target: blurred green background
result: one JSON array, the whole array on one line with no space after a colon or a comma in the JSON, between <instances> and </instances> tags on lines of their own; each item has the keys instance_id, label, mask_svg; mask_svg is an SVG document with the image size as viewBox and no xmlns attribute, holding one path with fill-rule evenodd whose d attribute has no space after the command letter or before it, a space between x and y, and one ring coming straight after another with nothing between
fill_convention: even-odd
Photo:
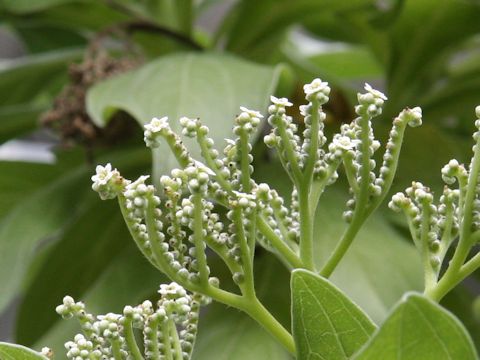
<instances>
[{"instance_id":1,"label":"blurred green background","mask_svg":"<svg viewBox=\"0 0 480 360\"><path fill-rule=\"evenodd\" d=\"M407 133L394 191L402 190L413 180L423 181L438 192L443 187L439 169L451 158L469 162L475 109L480 102L480 0L199 0L0 0L0 257L0 340L12 341L39 349L50 345L62 359L62 345L76 330L76 324L60 320L54 309L66 293L87 302L93 312L119 311L124 306L155 295L158 284L164 280L136 251L114 203L101 202L90 189L90 177L96 164L110 162L129 177L152 172L155 177L175 166L173 159L163 148L152 153L143 146L141 125L155 116L169 115L174 129L180 116L201 117L219 146L229 134L240 105L265 112L270 94L289 97L296 106L303 104L302 85L318 76L334 88L327 108L327 132L331 134L353 118L356 95L366 82L385 92L389 99L382 115L376 122L376 136L384 142L393 118L405 107L422 106L425 125ZM379 323L404 291L421 289L421 271L417 254L411 247L403 220L383 209L366 226L352 250L332 279ZM262 329L241 314L214 304L203 317L194 359L278 359L289 358ZM257 252L258 287L265 303L287 325L289 321L289 292L288 273L270 254ZM318 263L323 261L344 228L341 216L348 188L341 180L321 203L316 226ZM480 310L475 311L474 301L479 292L477 273L445 299L443 304L459 316L480 347ZM279 189L288 198L288 185L275 159L259 142L255 147L255 176ZM219 265L215 271L226 288L230 282ZM302 118L294 112L300 127ZM191 144L193 154L199 151Z\"/></svg>"}]
</instances>

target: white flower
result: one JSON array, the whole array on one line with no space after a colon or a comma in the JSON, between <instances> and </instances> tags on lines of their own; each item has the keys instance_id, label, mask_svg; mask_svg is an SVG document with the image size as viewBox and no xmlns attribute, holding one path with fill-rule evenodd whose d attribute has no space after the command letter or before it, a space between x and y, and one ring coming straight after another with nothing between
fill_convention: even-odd
<instances>
[{"instance_id":1,"label":"white flower","mask_svg":"<svg viewBox=\"0 0 480 360\"><path fill-rule=\"evenodd\" d=\"M262 119L263 117L263 116L260 112L253 110L251 110L245 107L241 106L240 109L242 112L248 114L249 117L252 118L257 118Z\"/></svg>"},{"instance_id":2,"label":"white flower","mask_svg":"<svg viewBox=\"0 0 480 360\"><path fill-rule=\"evenodd\" d=\"M328 86L328 82L324 82L316 77L310 84L305 84L303 88L306 95L310 95L320 93L322 93L326 95L329 95L330 91L330 87Z\"/></svg>"},{"instance_id":3,"label":"white flower","mask_svg":"<svg viewBox=\"0 0 480 360\"><path fill-rule=\"evenodd\" d=\"M169 127L168 118L169 117L163 117L159 119L159 118L154 117L151 121L150 123L144 125L144 128L152 133L157 133Z\"/></svg>"},{"instance_id":4,"label":"white flower","mask_svg":"<svg viewBox=\"0 0 480 360\"><path fill-rule=\"evenodd\" d=\"M97 165L96 168L96 174L91 177L91 180L98 186L106 185L114 175L116 171L117 170L112 171L112 167L110 163L109 163L105 166Z\"/></svg>"},{"instance_id":5,"label":"white flower","mask_svg":"<svg viewBox=\"0 0 480 360\"><path fill-rule=\"evenodd\" d=\"M112 199L116 197L118 191L122 190L124 186L129 182L123 179L117 169L112 169L111 163L109 163L104 166L98 165L96 168L96 174L91 177L92 183L93 181L92 188L93 190L99 193L100 197L104 200L108 199Z\"/></svg>"},{"instance_id":6,"label":"white flower","mask_svg":"<svg viewBox=\"0 0 480 360\"><path fill-rule=\"evenodd\" d=\"M387 100L387 97L381 92L377 90L372 88L368 83L366 83L364 88L367 92L371 94L376 98L382 99L383 100Z\"/></svg>"},{"instance_id":7,"label":"white flower","mask_svg":"<svg viewBox=\"0 0 480 360\"><path fill-rule=\"evenodd\" d=\"M183 297L187 295L186 290L175 282L173 282L169 284L161 284L159 289L158 292L162 297L171 298Z\"/></svg>"},{"instance_id":8,"label":"white flower","mask_svg":"<svg viewBox=\"0 0 480 360\"><path fill-rule=\"evenodd\" d=\"M342 150L347 151L355 149L360 142L360 141L355 139L351 139L350 137L343 135L338 136L338 135L334 137L332 141L332 145L337 149L341 149Z\"/></svg>"},{"instance_id":9,"label":"white flower","mask_svg":"<svg viewBox=\"0 0 480 360\"><path fill-rule=\"evenodd\" d=\"M273 104L278 106L279 107L288 107L293 105L293 104L289 102L287 98L278 98L274 96L271 96L270 99Z\"/></svg>"}]
</instances>

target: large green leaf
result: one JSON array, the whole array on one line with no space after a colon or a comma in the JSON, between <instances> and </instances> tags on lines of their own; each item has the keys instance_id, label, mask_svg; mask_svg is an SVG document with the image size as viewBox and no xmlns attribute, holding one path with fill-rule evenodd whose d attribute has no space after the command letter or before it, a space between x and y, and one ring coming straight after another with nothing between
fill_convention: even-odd
<instances>
[{"instance_id":1,"label":"large green leaf","mask_svg":"<svg viewBox=\"0 0 480 360\"><path fill-rule=\"evenodd\" d=\"M153 117L169 116L171 128L178 131L180 127L178 120L181 116L198 117L212 130L211 134L217 145L223 143L225 137L230 137L234 117L239 111L239 106L245 106L252 109L264 110L277 83L278 71L273 68L254 64L230 56L215 54L184 53L162 57L136 70L99 83L89 90L87 97L87 110L97 125L103 126L115 111L123 110L129 113L142 124L149 122ZM171 152L162 147L153 153L167 167L171 167L175 162ZM195 154L195 146L187 140Z\"/></svg>"},{"instance_id":2,"label":"large green leaf","mask_svg":"<svg viewBox=\"0 0 480 360\"><path fill-rule=\"evenodd\" d=\"M17 137L35 129L41 113L47 109L47 107L43 105L35 105L28 103L24 104L18 104L10 106L6 106L0 107L0 144L4 142Z\"/></svg>"},{"instance_id":3,"label":"large green leaf","mask_svg":"<svg viewBox=\"0 0 480 360\"><path fill-rule=\"evenodd\" d=\"M19 345L0 342L0 359L3 360L48 360L46 357L37 352L23 346Z\"/></svg>"},{"instance_id":4,"label":"large green leaf","mask_svg":"<svg viewBox=\"0 0 480 360\"><path fill-rule=\"evenodd\" d=\"M41 101L41 96L45 96L45 92L53 90L57 92L66 76L67 70L67 65L74 60L80 58L83 50L73 49L59 50L12 60L5 60L0 63L0 92L2 95L0 99L0 105L6 105L32 103L34 100Z\"/></svg>"},{"instance_id":5,"label":"large green leaf","mask_svg":"<svg viewBox=\"0 0 480 360\"><path fill-rule=\"evenodd\" d=\"M435 303L418 294L411 293L404 297L397 305L384 323L369 342L353 359L358 360L369 360L374 359L391 360L431 360L448 359L477 360L477 355L471 339L462 324L450 313Z\"/></svg>"},{"instance_id":6,"label":"large green leaf","mask_svg":"<svg viewBox=\"0 0 480 360\"><path fill-rule=\"evenodd\" d=\"M16 324L16 341L26 345L31 345L58 320L58 315L52 311L45 311L45 308L52 309L58 304L65 294L78 298L88 291L91 285L115 260L120 252L132 241L123 224L123 220L116 202L102 202L92 193L93 200L83 211L80 217L67 227L59 240L50 251L48 259L38 271L25 292L18 313ZM56 279L53 284L51 279ZM72 258L71 254L76 254Z\"/></svg>"},{"instance_id":7,"label":"large green leaf","mask_svg":"<svg viewBox=\"0 0 480 360\"><path fill-rule=\"evenodd\" d=\"M165 277L156 270L140 253L132 241L120 254L113 259L106 270L99 274L97 280L92 282L88 291L77 300L85 301L88 311L97 314L105 314L109 312L120 313L125 305L135 305L150 297L154 294L159 284L167 281ZM63 344L73 338L75 334L81 332L78 323L73 320L63 320L58 315L58 320L53 327L38 340L35 347L47 346L53 349L59 359L64 358L65 349ZM55 307L44 307L42 311L55 313ZM59 304L62 298L58 298Z\"/></svg>"},{"instance_id":8,"label":"large green leaf","mask_svg":"<svg viewBox=\"0 0 480 360\"><path fill-rule=\"evenodd\" d=\"M292 297L293 333L296 345L297 359L301 360L316 359L330 359L347 360L367 342L376 327L366 314L340 290L327 280L309 271L303 270L295 270L292 275L291 286Z\"/></svg>"},{"instance_id":9,"label":"large green leaf","mask_svg":"<svg viewBox=\"0 0 480 360\"><path fill-rule=\"evenodd\" d=\"M0 281L2 288L0 295L0 309L4 308L15 295L19 288L27 267L41 241L60 229L62 225L76 213L80 204L83 191L89 187L84 181L88 179L86 175L85 168L77 169L41 188L23 200L18 202L0 221Z\"/></svg>"},{"instance_id":10,"label":"large green leaf","mask_svg":"<svg viewBox=\"0 0 480 360\"><path fill-rule=\"evenodd\" d=\"M227 42L227 49L251 56L251 51L259 49L263 47L280 34L289 26L304 19L320 14L328 12L342 12L372 5L374 1L368 0L326 0L322 1L312 0L301 0L293 1L285 0L281 1L275 0L267 0L263 1L247 0L238 3L234 20L230 27Z\"/></svg>"}]
</instances>

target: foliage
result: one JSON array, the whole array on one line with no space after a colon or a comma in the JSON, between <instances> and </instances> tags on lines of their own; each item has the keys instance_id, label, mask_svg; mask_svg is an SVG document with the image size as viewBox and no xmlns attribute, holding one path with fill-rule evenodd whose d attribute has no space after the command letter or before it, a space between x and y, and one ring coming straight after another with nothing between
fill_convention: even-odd
<instances>
[{"instance_id":1,"label":"foliage","mask_svg":"<svg viewBox=\"0 0 480 360\"><path fill-rule=\"evenodd\" d=\"M301 104L300 85L320 75L333 89L330 103L325 107L327 136L352 119L358 80L384 84L389 99L377 124L380 138L386 138L390 120L405 106L422 106L425 126L406 135L394 189L401 190L417 179L439 192L443 187L437 172L451 157L468 162L469 135L473 129L472 110L478 102L479 76L478 58L479 2L471 0L311 1L269 1L240 0L226 10L217 29L203 30L194 22L223 4L218 1L159 0L137 1L45 0L32 2L0 0L0 21L23 41L28 54L20 59L0 62L0 143L32 133L38 128L38 119L46 110L64 111L57 97L66 83L87 97L80 116L89 118L96 134L93 139L77 128L73 135L59 126L61 142L75 148L56 147L57 162L53 165L0 161L0 275L1 279L0 312L21 295L14 341L38 349L51 344L58 358L63 351L60 345L74 336L75 327L60 323L53 310L65 293L85 300L95 313L120 312L124 304L135 304L153 295L162 279L134 252L121 216L115 207L92 198L88 179L96 163L114 163L128 178L151 172L154 182L174 167L174 159L166 148L154 149L151 157L143 148L139 129L117 124L147 123L155 116L168 116L173 130L180 130L179 116L200 117L217 145L229 134L239 105L265 111L271 94L290 97L295 105ZM358 304L380 328L362 352L368 356L388 342L394 320L420 306L424 314L437 314L446 329L456 329L465 359L474 354L464 330L445 310L413 295L401 297L410 290L422 290L422 263L407 239L408 228L402 220L381 210L363 225L353 245L331 277L333 294ZM241 344L251 342L252 351L242 357L254 360L271 353L274 358L289 357L255 322L216 304L200 323L197 358L208 357L215 333L237 334L237 320L262 340L255 349L250 338L228 343L229 352L243 354ZM321 270L345 226L341 218L347 184L341 180L321 199L315 222L313 263ZM251 136L256 169L252 179L276 189L281 196L288 197L291 191L276 159L256 145L259 132ZM461 285L462 298L448 297L442 303L463 320L471 334L478 334L479 321L468 315L475 296ZM259 294L259 298L286 329L291 325L287 292ZM99 84L79 82L66 67L74 60ZM224 266L211 267L226 288L236 287ZM124 73L120 63L133 56L137 69ZM322 45L306 52L302 40L322 40ZM185 142L195 159L201 153L195 142ZM255 268L267 265L270 257L259 254ZM282 277L273 281L288 284L289 275L277 268ZM114 72L104 75L105 64L113 64ZM330 284L323 281L314 287L325 290ZM453 255L446 251L444 263Z\"/></svg>"}]
</instances>

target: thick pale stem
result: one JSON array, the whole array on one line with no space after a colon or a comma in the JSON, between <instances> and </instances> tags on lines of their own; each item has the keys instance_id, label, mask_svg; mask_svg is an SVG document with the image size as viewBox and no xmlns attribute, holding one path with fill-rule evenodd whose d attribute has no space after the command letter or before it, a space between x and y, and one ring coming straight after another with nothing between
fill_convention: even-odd
<instances>
[{"instance_id":1,"label":"thick pale stem","mask_svg":"<svg viewBox=\"0 0 480 360\"><path fill-rule=\"evenodd\" d=\"M116 360L123 360L122 354L121 351L121 347L119 339L112 339L111 342L111 349L113 357Z\"/></svg>"},{"instance_id":2,"label":"thick pale stem","mask_svg":"<svg viewBox=\"0 0 480 360\"><path fill-rule=\"evenodd\" d=\"M171 340L170 333L170 327L169 323L171 321L167 320L162 323L162 336L165 359L166 360L177 360L173 357Z\"/></svg>"},{"instance_id":3,"label":"thick pale stem","mask_svg":"<svg viewBox=\"0 0 480 360\"><path fill-rule=\"evenodd\" d=\"M285 259L293 268L304 268L303 263L296 253L279 237L277 236L268 224L263 217L259 217L257 225L259 230L279 253L281 257Z\"/></svg>"},{"instance_id":4,"label":"thick pale stem","mask_svg":"<svg viewBox=\"0 0 480 360\"><path fill-rule=\"evenodd\" d=\"M144 359L139 348L134 335L132 324L132 319L128 317L125 318L124 327L125 339L127 346L128 349L133 360L142 360Z\"/></svg>"},{"instance_id":5,"label":"thick pale stem","mask_svg":"<svg viewBox=\"0 0 480 360\"><path fill-rule=\"evenodd\" d=\"M198 263L199 274L200 278L200 283L204 285L208 284L208 279L209 275L207 261L205 251L205 244L203 240L203 213L202 194L193 194L194 216L194 231L193 235L194 239L196 259Z\"/></svg>"},{"instance_id":6,"label":"thick pale stem","mask_svg":"<svg viewBox=\"0 0 480 360\"><path fill-rule=\"evenodd\" d=\"M172 321L168 321L169 325L171 338L172 342L172 348L175 360L183 360L183 353L177 329L175 323Z\"/></svg>"},{"instance_id":7,"label":"thick pale stem","mask_svg":"<svg viewBox=\"0 0 480 360\"><path fill-rule=\"evenodd\" d=\"M298 191L300 223L300 257L306 269L313 271L315 271L315 267L313 253L313 228L312 215L310 211L309 204L309 190L307 186L302 186Z\"/></svg>"},{"instance_id":8,"label":"thick pale stem","mask_svg":"<svg viewBox=\"0 0 480 360\"><path fill-rule=\"evenodd\" d=\"M234 220L237 238L239 242L241 253L242 267L244 274L245 287L243 288L244 294L247 298L255 298L254 278L253 271L253 265L252 261L251 250L248 245L248 243L244 229L242 221L242 210L238 207L233 210L234 214Z\"/></svg>"},{"instance_id":9,"label":"thick pale stem","mask_svg":"<svg viewBox=\"0 0 480 360\"><path fill-rule=\"evenodd\" d=\"M304 172L304 183L309 187L312 181L315 164L318 159L318 155L317 151L319 146L319 133L320 129L319 108L319 103L317 99L312 100L310 119L311 119L310 130L310 134L311 136L309 140L310 142L308 152L308 157L306 161Z\"/></svg>"},{"instance_id":10,"label":"thick pale stem","mask_svg":"<svg viewBox=\"0 0 480 360\"><path fill-rule=\"evenodd\" d=\"M248 135L244 129L241 129L239 137L240 139L240 151L241 159L240 157L241 172L241 176L242 188L243 192L247 193L251 191L250 176L249 148L250 146L248 139Z\"/></svg>"},{"instance_id":11,"label":"thick pale stem","mask_svg":"<svg viewBox=\"0 0 480 360\"><path fill-rule=\"evenodd\" d=\"M371 141L369 136L370 132L369 117L364 116L359 119L361 130L361 139L360 147L362 164L360 173L361 179L359 186L359 191L355 208L352 220L339 243L337 245L321 270L320 275L327 278L331 275L347 251L367 217L369 215L366 209L368 201L371 165L370 164L370 149Z\"/></svg>"}]
</instances>

